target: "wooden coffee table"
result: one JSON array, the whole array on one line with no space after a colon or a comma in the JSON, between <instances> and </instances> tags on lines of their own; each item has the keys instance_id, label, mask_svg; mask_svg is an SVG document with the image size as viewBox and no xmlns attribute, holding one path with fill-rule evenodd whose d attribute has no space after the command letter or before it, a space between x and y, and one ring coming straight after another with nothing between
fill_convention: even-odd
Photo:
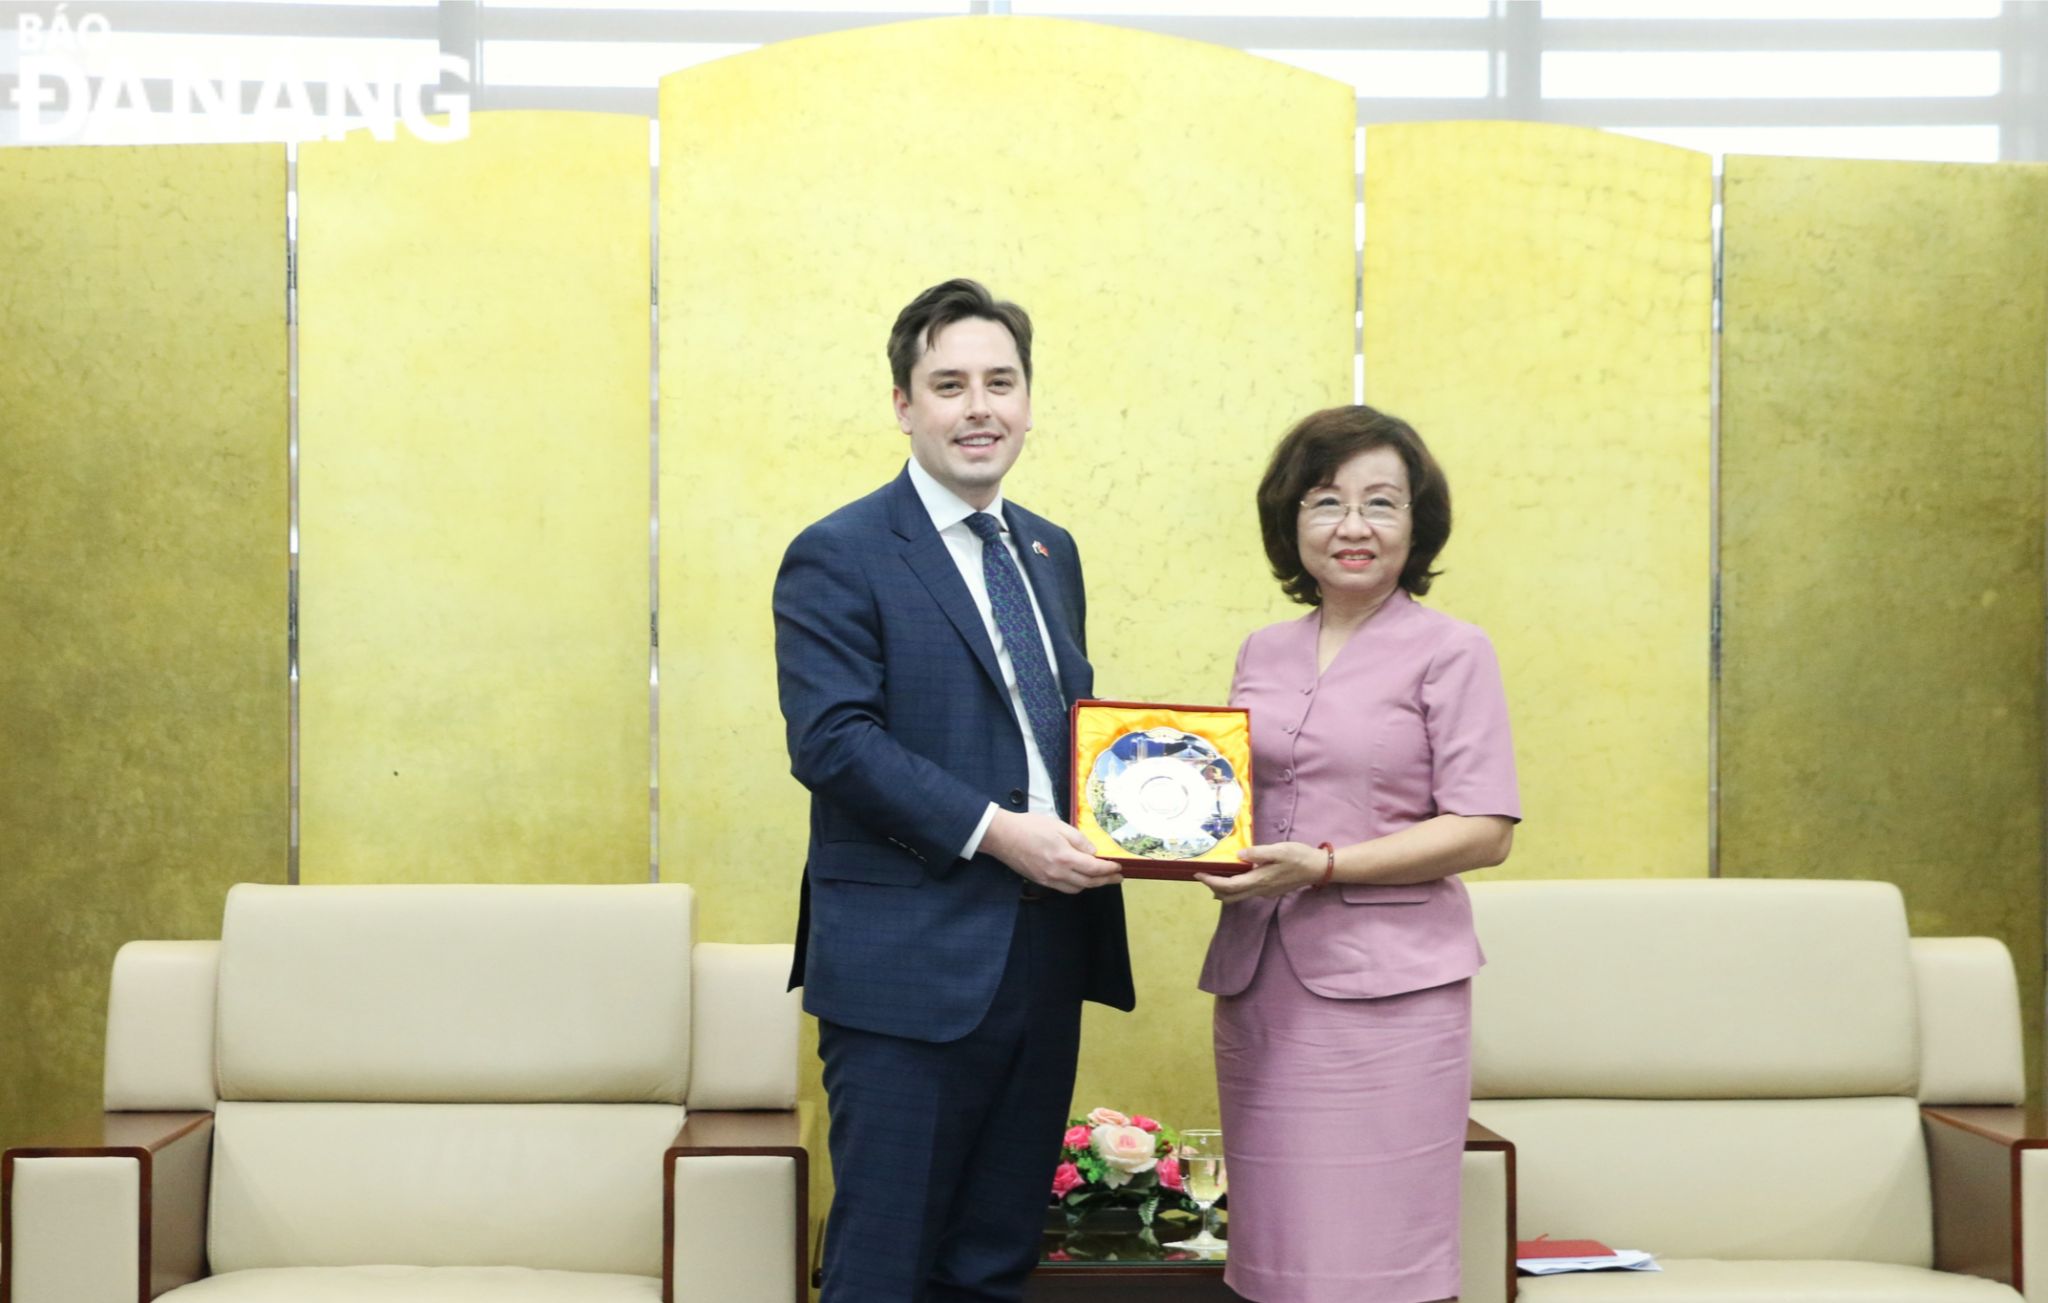
<instances>
[{"instance_id":1,"label":"wooden coffee table","mask_svg":"<svg viewBox=\"0 0 2048 1303\"><path fill-rule=\"evenodd\" d=\"M1222 1259L1204 1259L1175 1246L1195 1234L1199 1224L1194 1216L1170 1213L1156 1217L1152 1237L1143 1236L1134 1216L1126 1224L1092 1225L1070 1232L1057 1215L1047 1223L1039 1264L1026 1285L1026 1303L1062 1303L1072 1300L1196 1303L1240 1303L1241 1297L1224 1285ZM1218 1231L1227 1240L1227 1215Z\"/></svg>"}]
</instances>

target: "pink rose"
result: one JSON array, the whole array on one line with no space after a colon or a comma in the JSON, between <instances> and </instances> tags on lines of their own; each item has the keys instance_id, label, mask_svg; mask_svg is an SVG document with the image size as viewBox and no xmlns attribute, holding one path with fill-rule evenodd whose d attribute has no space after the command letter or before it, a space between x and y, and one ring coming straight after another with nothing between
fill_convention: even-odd
<instances>
[{"instance_id":1,"label":"pink rose","mask_svg":"<svg viewBox=\"0 0 2048 1303\"><path fill-rule=\"evenodd\" d=\"M1053 1198L1060 1199L1073 1190L1085 1184L1084 1179L1074 1163L1060 1163L1056 1169L1051 1189Z\"/></svg>"},{"instance_id":2,"label":"pink rose","mask_svg":"<svg viewBox=\"0 0 2048 1303\"><path fill-rule=\"evenodd\" d=\"M1149 1133L1157 1133L1160 1129L1161 1123L1142 1115L1133 1115L1129 1123Z\"/></svg>"},{"instance_id":3,"label":"pink rose","mask_svg":"<svg viewBox=\"0 0 2048 1303\"><path fill-rule=\"evenodd\" d=\"M1087 1115L1087 1122L1091 1127L1112 1126L1129 1126L1131 1119L1127 1116L1109 1108L1096 1108Z\"/></svg>"},{"instance_id":4,"label":"pink rose","mask_svg":"<svg viewBox=\"0 0 2048 1303\"><path fill-rule=\"evenodd\" d=\"M1179 1192L1185 1189L1183 1178L1176 1158L1169 1155L1159 1161L1156 1171L1158 1182L1163 1188Z\"/></svg>"},{"instance_id":5,"label":"pink rose","mask_svg":"<svg viewBox=\"0 0 2048 1303\"><path fill-rule=\"evenodd\" d=\"M1082 1150L1089 1148L1091 1135L1089 1127L1083 1125L1072 1126L1065 1134L1062 1142L1063 1148Z\"/></svg>"},{"instance_id":6,"label":"pink rose","mask_svg":"<svg viewBox=\"0 0 2048 1303\"><path fill-rule=\"evenodd\" d=\"M1105 1164L1103 1183L1111 1188L1123 1186L1133 1177L1152 1170L1158 1162L1152 1135L1132 1125L1102 1125L1095 1129L1092 1141L1093 1151Z\"/></svg>"}]
</instances>

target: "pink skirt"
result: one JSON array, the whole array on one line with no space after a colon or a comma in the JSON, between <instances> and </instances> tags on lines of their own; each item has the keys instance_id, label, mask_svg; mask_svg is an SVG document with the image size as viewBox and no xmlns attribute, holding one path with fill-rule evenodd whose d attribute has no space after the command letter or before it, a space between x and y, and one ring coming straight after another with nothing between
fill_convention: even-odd
<instances>
[{"instance_id":1,"label":"pink skirt","mask_svg":"<svg viewBox=\"0 0 2048 1303\"><path fill-rule=\"evenodd\" d=\"M1229 1252L1224 1279L1234 1291L1258 1303L1418 1303L1459 1294L1460 1175L1470 1092L1470 993L1468 980L1380 999L1329 999L1302 987L1275 932L1268 932L1254 980L1243 993L1215 1001L1214 1039L1229 1192Z\"/></svg>"}]
</instances>

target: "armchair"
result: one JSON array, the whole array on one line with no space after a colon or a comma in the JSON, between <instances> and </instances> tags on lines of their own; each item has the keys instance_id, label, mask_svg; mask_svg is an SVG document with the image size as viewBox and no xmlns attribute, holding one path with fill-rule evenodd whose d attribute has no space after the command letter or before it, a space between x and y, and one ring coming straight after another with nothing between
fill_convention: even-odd
<instances>
[{"instance_id":1,"label":"armchair","mask_svg":"<svg viewBox=\"0 0 2048 1303\"><path fill-rule=\"evenodd\" d=\"M1490 960L1474 986L1474 1116L1514 1145L1519 1236L1591 1237L1657 1254L1662 1272L1558 1275L1520 1280L1524 1303L1770 1303L1806 1297L1840 1303L2019 1303L2024 1279L2034 1280L2033 1299L2048 1297L2048 1159L2025 1126L2016 982L2005 947L1989 940L1912 940L1897 889L1875 882L1725 880L1486 883L1472 889L1479 934Z\"/></svg>"},{"instance_id":2,"label":"armchair","mask_svg":"<svg viewBox=\"0 0 2048 1303\"><path fill-rule=\"evenodd\" d=\"M712 1299L787 1302L804 1298L809 1147L795 1111L798 1005L784 988L788 946L693 945L694 897L686 885L276 887L240 885L229 892L220 942L131 942L114 960L102 1116L75 1133L0 1155L0 1303L357 1303L566 1303Z\"/></svg>"}]
</instances>

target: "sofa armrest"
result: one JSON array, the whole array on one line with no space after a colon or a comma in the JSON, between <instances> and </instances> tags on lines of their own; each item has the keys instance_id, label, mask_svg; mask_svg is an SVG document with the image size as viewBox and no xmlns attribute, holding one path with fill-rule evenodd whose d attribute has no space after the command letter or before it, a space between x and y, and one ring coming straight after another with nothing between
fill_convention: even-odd
<instances>
[{"instance_id":1,"label":"sofa armrest","mask_svg":"<svg viewBox=\"0 0 2048 1303\"><path fill-rule=\"evenodd\" d=\"M1919 1013L1921 1056L1918 1094L1921 1101L1934 1106L1969 1105L2012 1106L2022 1102L2026 1095L2021 1029L2021 1005L2012 957L2002 942L1987 938L1913 937L1910 944Z\"/></svg>"},{"instance_id":2,"label":"sofa armrest","mask_svg":"<svg viewBox=\"0 0 2048 1303\"><path fill-rule=\"evenodd\" d=\"M1468 1119L1461 1183L1461 1275L1465 1283L1460 1297L1466 1303L1513 1303L1518 1292L1515 1259L1515 1151L1512 1143L1475 1120Z\"/></svg>"},{"instance_id":3,"label":"sofa armrest","mask_svg":"<svg viewBox=\"0 0 2048 1303\"><path fill-rule=\"evenodd\" d=\"M205 1112L107 1113L44 1141L8 1149L0 1158L0 1303L62 1303L76 1298L133 1296L141 1303L205 1275L204 1236L213 1114Z\"/></svg>"},{"instance_id":4,"label":"sofa armrest","mask_svg":"<svg viewBox=\"0 0 2048 1303\"><path fill-rule=\"evenodd\" d=\"M2048 1298L2048 1131L2040 1118L2019 1107L1954 1106L1922 1108L1934 1199L1935 1265L1940 1270L1976 1275L2007 1283L2025 1295L2030 1280L2036 1285L2030 1299Z\"/></svg>"},{"instance_id":5,"label":"sofa armrest","mask_svg":"<svg viewBox=\"0 0 2048 1303\"><path fill-rule=\"evenodd\" d=\"M805 1303L809 1296L809 1142L806 1119L795 1110L767 1112L710 1111L690 1112L664 1159L664 1302Z\"/></svg>"},{"instance_id":6,"label":"sofa armrest","mask_svg":"<svg viewBox=\"0 0 2048 1303\"><path fill-rule=\"evenodd\" d=\"M218 941L131 941L118 950L111 970L106 1027L103 1107L111 1112L212 1111L217 1103L214 1075L215 1007L219 959Z\"/></svg>"},{"instance_id":7,"label":"sofa armrest","mask_svg":"<svg viewBox=\"0 0 2048 1303\"><path fill-rule=\"evenodd\" d=\"M801 1018L800 995L787 985L794 950L791 944L740 944L699 942L692 951L691 1075L686 1101L692 1110L779 1110L793 1108L798 1096L797 1051Z\"/></svg>"}]
</instances>

